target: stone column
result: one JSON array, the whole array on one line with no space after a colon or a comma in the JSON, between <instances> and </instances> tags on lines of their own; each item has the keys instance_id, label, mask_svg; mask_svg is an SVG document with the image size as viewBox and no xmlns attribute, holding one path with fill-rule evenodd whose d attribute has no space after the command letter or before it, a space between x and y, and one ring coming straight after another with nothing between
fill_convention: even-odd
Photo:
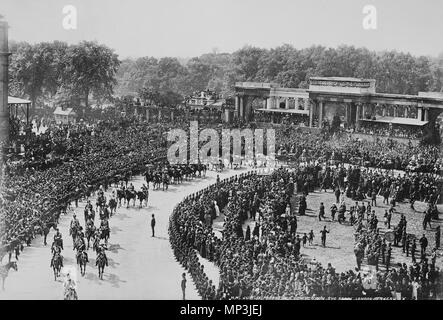
<instances>
[{"instance_id":1,"label":"stone column","mask_svg":"<svg viewBox=\"0 0 443 320\"><path fill-rule=\"evenodd\" d=\"M266 109L268 109L268 110L272 109L272 105L273 101L271 97L270 97L266 99Z\"/></svg>"},{"instance_id":2,"label":"stone column","mask_svg":"<svg viewBox=\"0 0 443 320\"><path fill-rule=\"evenodd\" d=\"M366 119L366 104L362 104L362 119Z\"/></svg>"},{"instance_id":3,"label":"stone column","mask_svg":"<svg viewBox=\"0 0 443 320\"><path fill-rule=\"evenodd\" d=\"M398 107L396 104L394 107L394 117L398 117Z\"/></svg>"},{"instance_id":4,"label":"stone column","mask_svg":"<svg viewBox=\"0 0 443 320\"><path fill-rule=\"evenodd\" d=\"M285 109L288 110L289 108L289 98L286 98L285 101Z\"/></svg>"},{"instance_id":5,"label":"stone column","mask_svg":"<svg viewBox=\"0 0 443 320\"><path fill-rule=\"evenodd\" d=\"M349 104L347 103L345 103L345 122L348 127L349 124Z\"/></svg>"},{"instance_id":6,"label":"stone column","mask_svg":"<svg viewBox=\"0 0 443 320\"><path fill-rule=\"evenodd\" d=\"M6 21L0 21L0 141L9 142L9 118L8 95L8 57L10 53L8 51L8 25ZM0 159L2 156L2 151L0 148Z\"/></svg>"},{"instance_id":7,"label":"stone column","mask_svg":"<svg viewBox=\"0 0 443 320\"><path fill-rule=\"evenodd\" d=\"M387 107L384 103L382 106L382 116L385 117L386 116L386 112L387 110L386 109Z\"/></svg>"},{"instance_id":8,"label":"stone column","mask_svg":"<svg viewBox=\"0 0 443 320\"><path fill-rule=\"evenodd\" d=\"M303 106L304 110L309 110L310 108L310 100L309 98L307 99L303 99L304 101L303 100L304 105Z\"/></svg>"},{"instance_id":9,"label":"stone column","mask_svg":"<svg viewBox=\"0 0 443 320\"><path fill-rule=\"evenodd\" d=\"M174 112L175 111L171 110L171 116L170 114L171 120L172 121L174 121Z\"/></svg>"},{"instance_id":10,"label":"stone column","mask_svg":"<svg viewBox=\"0 0 443 320\"><path fill-rule=\"evenodd\" d=\"M234 117L237 118L239 113L239 100L240 98L237 94L235 97L235 108Z\"/></svg>"},{"instance_id":11,"label":"stone column","mask_svg":"<svg viewBox=\"0 0 443 320\"><path fill-rule=\"evenodd\" d=\"M421 121L422 121L422 109L423 111L422 107L418 107L417 110L417 119Z\"/></svg>"},{"instance_id":12,"label":"stone column","mask_svg":"<svg viewBox=\"0 0 443 320\"><path fill-rule=\"evenodd\" d=\"M321 128L323 127L323 117L324 109L324 105L323 101L319 101L319 120L318 127Z\"/></svg>"},{"instance_id":13,"label":"stone column","mask_svg":"<svg viewBox=\"0 0 443 320\"><path fill-rule=\"evenodd\" d=\"M150 118L149 108L146 108L146 118L147 122L149 122Z\"/></svg>"},{"instance_id":14,"label":"stone column","mask_svg":"<svg viewBox=\"0 0 443 320\"><path fill-rule=\"evenodd\" d=\"M240 113L239 115L242 120L244 117L244 104L243 97L240 97L240 104L239 109Z\"/></svg>"},{"instance_id":15,"label":"stone column","mask_svg":"<svg viewBox=\"0 0 443 320\"><path fill-rule=\"evenodd\" d=\"M429 108L425 108L424 113L424 121L429 121Z\"/></svg>"},{"instance_id":16,"label":"stone column","mask_svg":"<svg viewBox=\"0 0 443 320\"><path fill-rule=\"evenodd\" d=\"M356 128L359 128L360 124L360 118L361 108L361 104L359 103L357 103L356 110L356 115L355 124Z\"/></svg>"},{"instance_id":17,"label":"stone column","mask_svg":"<svg viewBox=\"0 0 443 320\"><path fill-rule=\"evenodd\" d=\"M267 105L268 99L264 98L263 101L263 109L267 109Z\"/></svg>"},{"instance_id":18,"label":"stone column","mask_svg":"<svg viewBox=\"0 0 443 320\"><path fill-rule=\"evenodd\" d=\"M313 100L311 104L310 102L309 111L309 127L313 127L313 116L315 103Z\"/></svg>"}]
</instances>

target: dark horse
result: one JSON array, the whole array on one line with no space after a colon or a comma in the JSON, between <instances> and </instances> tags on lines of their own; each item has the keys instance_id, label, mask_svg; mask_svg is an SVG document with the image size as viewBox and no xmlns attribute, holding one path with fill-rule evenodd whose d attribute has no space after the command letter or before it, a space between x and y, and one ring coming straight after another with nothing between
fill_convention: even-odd
<instances>
[{"instance_id":1,"label":"dark horse","mask_svg":"<svg viewBox=\"0 0 443 320\"><path fill-rule=\"evenodd\" d=\"M99 277L102 281L103 279L103 275L105 266L108 266L108 263L107 258L104 252L99 252L97 256L96 263L96 267L97 265L99 273Z\"/></svg>"},{"instance_id":2,"label":"dark horse","mask_svg":"<svg viewBox=\"0 0 443 320\"><path fill-rule=\"evenodd\" d=\"M108 240L110 236L110 230L108 226L101 225L99 230L100 238L105 240L105 243L108 243Z\"/></svg>"},{"instance_id":3,"label":"dark horse","mask_svg":"<svg viewBox=\"0 0 443 320\"><path fill-rule=\"evenodd\" d=\"M136 192L135 191L131 191L127 189L125 191L125 195L124 197L126 201L127 207L128 209L129 207L130 201L132 198L133 202L133 206L135 206L136 194Z\"/></svg>"},{"instance_id":4,"label":"dark horse","mask_svg":"<svg viewBox=\"0 0 443 320\"><path fill-rule=\"evenodd\" d=\"M90 245L90 240L95 237L96 229L96 228L93 223L88 223L86 227L85 236L87 240L87 249L89 249Z\"/></svg>"},{"instance_id":5,"label":"dark horse","mask_svg":"<svg viewBox=\"0 0 443 320\"><path fill-rule=\"evenodd\" d=\"M52 258L51 263L51 267L53 268L54 274L54 279L56 282L58 275L59 277L61 269L63 266L63 258L60 253L56 253Z\"/></svg>"},{"instance_id":6,"label":"dark horse","mask_svg":"<svg viewBox=\"0 0 443 320\"><path fill-rule=\"evenodd\" d=\"M143 191L137 191L139 192L135 192L137 193L137 197L140 203L139 207L142 208L143 201L145 201L145 205L147 206L147 198L148 200L147 192Z\"/></svg>"},{"instance_id":7,"label":"dark horse","mask_svg":"<svg viewBox=\"0 0 443 320\"><path fill-rule=\"evenodd\" d=\"M120 208L121 204L121 200L124 199L125 199L126 190L124 189L117 189L117 195L118 205Z\"/></svg>"},{"instance_id":8,"label":"dark horse","mask_svg":"<svg viewBox=\"0 0 443 320\"><path fill-rule=\"evenodd\" d=\"M88 257L86 251L82 250L77 253L77 263L80 267L81 275L83 276L85 275L86 267L88 261Z\"/></svg>"},{"instance_id":9,"label":"dark horse","mask_svg":"<svg viewBox=\"0 0 443 320\"><path fill-rule=\"evenodd\" d=\"M108 204L110 211L111 216L116 213L117 203L117 202L114 198L110 198L112 199L109 199Z\"/></svg>"}]
</instances>

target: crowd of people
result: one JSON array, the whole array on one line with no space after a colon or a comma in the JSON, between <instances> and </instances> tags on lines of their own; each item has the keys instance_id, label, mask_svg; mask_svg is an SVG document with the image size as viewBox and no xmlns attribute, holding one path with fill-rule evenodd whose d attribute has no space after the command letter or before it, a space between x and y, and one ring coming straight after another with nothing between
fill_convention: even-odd
<instances>
[{"instance_id":1,"label":"crowd of people","mask_svg":"<svg viewBox=\"0 0 443 320\"><path fill-rule=\"evenodd\" d=\"M290 196L294 191L297 176L303 176L300 171L290 172L285 169L278 169L269 176L262 176L255 173L242 174L219 182L187 198L175 208L170 223L170 239L175 254L184 267L190 269L198 290L204 299L214 299L213 285L208 278L199 259L204 258L214 262L220 268L220 282L215 295L215 299L277 299L318 298L354 298L369 297L392 298L394 292L406 299L413 299L434 297L441 283L441 271L435 267L435 261L428 266L426 259L409 267L404 264L393 266L385 272L379 271L376 275L376 281L368 281L369 277L357 269L338 273L330 263L326 266L304 259L300 252L306 240L297 235L297 218L287 210ZM384 243L372 219L368 218L367 223L361 225L357 238L359 243L364 243L369 261L372 248L379 248L378 242ZM225 218L222 238L215 235L210 221L216 217L215 203L224 212ZM244 231L243 224L248 218L255 219L255 225L252 232L249 226ZM322 243L326 242L326 232L322 236Z\"/></svg>"},{"instance_id":2,"label":"crowd of people","mask_svg":"<svg viewBox=\"0 0 443 320\"><path fill-rule=\"evenodd\" d=\"M107 123L103 122L90 127L66 126L50 130L44 135L35 139L43 143L33 142L21 162L6 162L0 209L2 213L5 231L2 235L1 241L4 246L10 243L29 243L36 235L41 226L58 219L60 213L64 212L69 203L88 194L91 190L96 189L101 185L109 185L116 176L124 176L128 173L134 173L141 172L146 164L166 157L166 142L162 135L163 131L169 127L164 123L152 124L136 121L127 120L122 122ZM47 162L48 151L52 155L52 159L57 161Z\"/></svg>"},{"instance_id":3,"label":"crowd of people","mask_svg":"<svg viewBox=\"0 0 443 320\"><path fill-rule=\"evenodd\" d=\"M377 168L420 172L436 174L441 174L443 167L443 154L439 147L434 145L422 145L414 146L410 144L406 144L392 140L379 140L372 142L364 140L356 139L351 136L344 136L340 135L331 137L327 132L320 132L316 133L312 132L308 134L301 128L294 126L289 126L276 132L276 140L281 153L286 154L303 161L335 161L354 165Z\"/></svg>"},{"instance_id":4,"label":"crowd of people","mask_svg":"<svg viewBox=\"0 0 443 320\"><path fill-rule=\"evenodd\" d=\"M412 139L420 139L423 135L423 131L422 127L418 126L394 126L387 123L380 123L368 122L362 121L361 125L357 128L354 129L354 132L367 134L372 135L386 136L403 138Z\"/></svg>"},{"instance_id":5,"label":"crowd of people","mask_svg":"<svg viewBox=\"0 0 443 320\"><path fill-rule=\"evenodd\" d=\"M297 234L297 219L290 209L290 198L297 189L306 195L317 188L340 188L349 198L357 200L379 194L395 203L405 200L428 202L428 212L435 214L443 183L440 173L442 168L442 153L436 146L412 146L393 141L373 142L329 136L324 132L306 134L297 124L276 129L277 148L280 155L290 156L298 163L304 163L290 172L285 169L276 170L272 175L262 176L255 173L244 174L221 181L187 198L177 206L171 217L170 240L176 257L190 272L201 296L206 299L288 299L308 297L361 297L372 294L378 297L388 297L393 288L403 288L403 296L414 297L415 282L419 282L424 296L436 294L431 290L439 280L438 269L424 266L426 259L412 269L402 266L378 275L378 287L373 291L366 288L364 275L355 270L339 273L331 265L325 266L307 261L302 254L304 239ZM0 215L3 219L1 242L6 251L15 252L17 259L20 250L42 231L46 225L57 221L70 202L85 196L101 185L107 186L116 178L142 172L148 162L164 161L168 147L165 134L171 128L188 129L189 123L182 118L146 122L133 116L121 119L84 122L74 125L49 125L44 133L31 135L22 156L11 155L2 166ZM381 248L373 219L360 227L360 240L365 239L365 247ZM217 287L205 273L201 258L211 260L220 268L220 282ZM222 210L225 218L222 238L212 229L212 222L219 214ZM199 124L201 130L212 125L211 121ZM253 225L243 226L247 219L255 221ZM401 170L405 173L393 173L392 169ZM245 124L235 123L229 127L237 127ZM326 242L326 231L321 238Z\"/></svg>"}]
</instances>

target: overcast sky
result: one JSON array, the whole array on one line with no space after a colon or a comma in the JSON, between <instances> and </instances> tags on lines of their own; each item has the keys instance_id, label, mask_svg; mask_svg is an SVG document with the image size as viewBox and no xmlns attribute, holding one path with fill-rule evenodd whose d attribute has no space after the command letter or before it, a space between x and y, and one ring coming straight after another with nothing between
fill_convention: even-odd
<instances>
[{"instance_id":1,"label":"overcast sky","mask_svg":"<svg viewBox=\"0 0 443 320\"><path fill-rule=\"evenodd\" d=\"M376 50L394 49L418 55L436 55L443 51L443 0L437 0L68 0L1 0L0 12L10 24L10 39L32 42L59 40L75 43L81 40L96 40L113 48L122 57L161 56L191 57L212 51L216 48L220 52L232 52L246 45L270 48L287 43L301 49L315 44L335 47L341 44L361 46ZM64 16L62 10L65 5L74 5L77 9L78 21L77 30L64 30L62 23ZM362 23L364 16L363 9L364 5L374 5L377 10L377 30L364 30Z\"/></svg>"}]
</instances>

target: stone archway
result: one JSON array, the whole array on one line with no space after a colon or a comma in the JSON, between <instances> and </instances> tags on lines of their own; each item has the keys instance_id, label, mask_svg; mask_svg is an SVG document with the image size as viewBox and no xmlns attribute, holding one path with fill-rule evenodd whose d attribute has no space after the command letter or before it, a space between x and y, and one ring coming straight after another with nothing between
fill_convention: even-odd
<instances>
[{"instance_id":1,"label":"stone archway","mask_svg":"<svg viewBox=\"0 0 443 320\"><path fill-rule=\"evenodd\" d=\"M244 116L246 121L254 121L254 115L256 110L258 109L262 109L267 108L265 104L267 100L267 97L257 96L246 96L245 98L244 96L245 102L244 103L245 112Z\"/></svg>"}]
</instances>

